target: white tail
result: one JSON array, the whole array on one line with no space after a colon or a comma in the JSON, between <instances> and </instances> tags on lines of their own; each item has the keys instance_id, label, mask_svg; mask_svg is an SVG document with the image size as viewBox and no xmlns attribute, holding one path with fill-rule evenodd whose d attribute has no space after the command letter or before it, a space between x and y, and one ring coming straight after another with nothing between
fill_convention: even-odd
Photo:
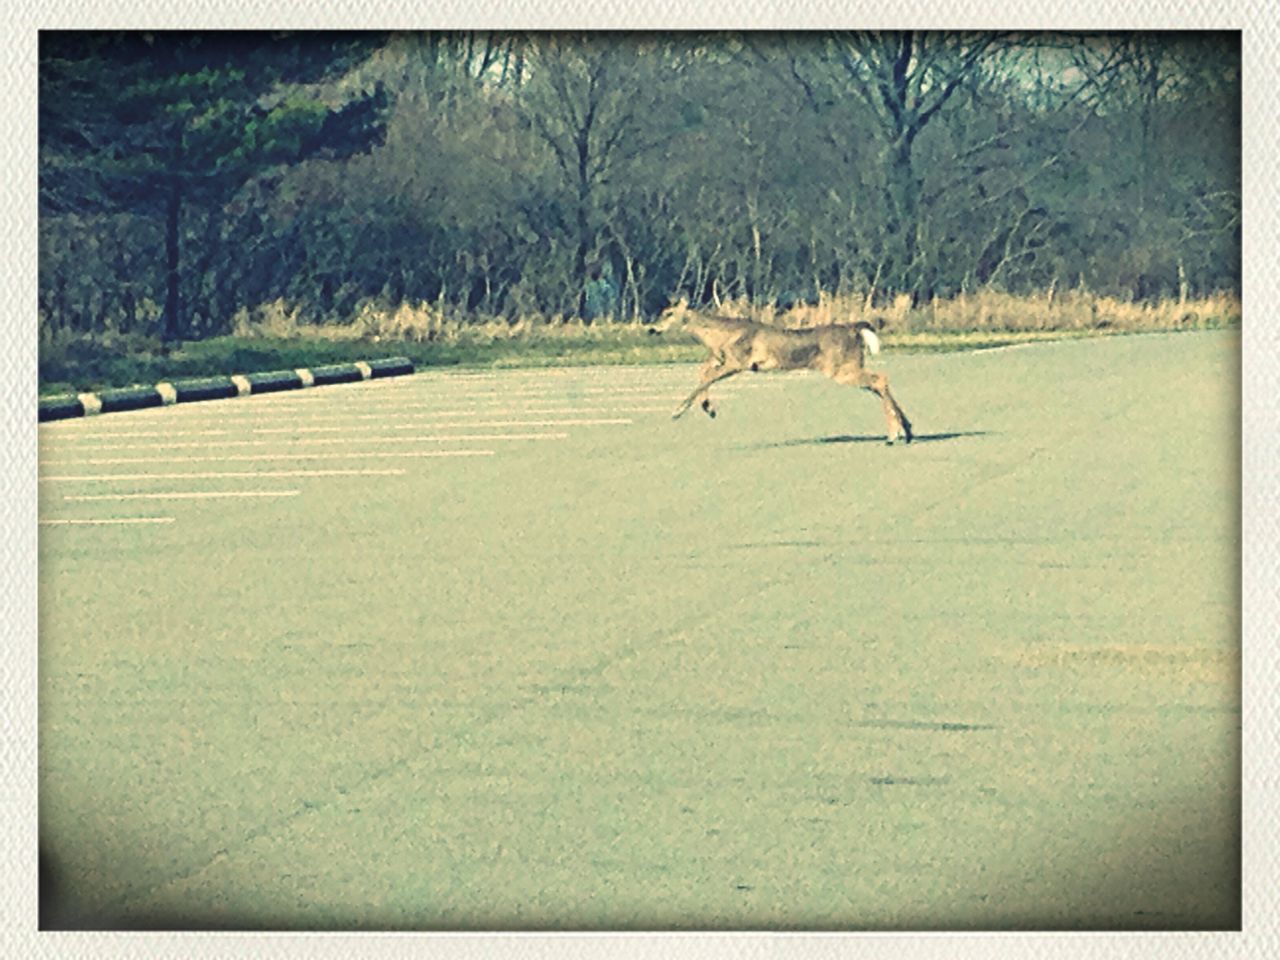
<instances>
[{"instance_id":1,"label":"white tail","mask_svg":"<svg viewBox=\"0 0 1280 960\"><path fill-rule=\"evenodd\" d=\"M797 330L770 327L744 319L709 315L690 310L686 300L682 299L662 314L653 330L659 333L681 326L700 340L711 353L701 370L699 386L674 410L673 419L681 416L701 397L701 408L712 418L717 414L708 394L710 385L745 371L758 372L812 369L840 383L865 388L881 397L887 424L889 443L899 439L910 442L913 436L911 425L889 390L888 377L864 367L864 348L877 355L880 349L879 339L870 324L829 325Z\"/></svg>"},{"instance_id":2,"label":"white tail","mask_svg":"<svg viewBox=\"0 0 1280 960\"><path fill-rule=\"evenodd\" d=\"M860 335L872 355L876 355L880 353L881 348L879 338L871 328L867 326L857 328Z\"/></svg>"}]
</instances>

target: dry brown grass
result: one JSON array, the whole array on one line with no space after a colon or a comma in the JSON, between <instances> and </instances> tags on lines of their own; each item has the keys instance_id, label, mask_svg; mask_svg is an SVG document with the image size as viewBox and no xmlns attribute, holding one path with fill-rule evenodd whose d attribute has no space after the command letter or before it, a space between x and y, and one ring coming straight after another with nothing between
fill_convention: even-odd
<instances>
[{"instance_id":1,"label":"dry brown grass","mask_svg":"<svg viewBox=\"0 0 1280 960\"><path fill-rule=\"evenodd\" d=\"M892 304L869 307L859 298L822 295L817 303L782 312L744 300L728 300L713 308L714 312L787 327L804 327L866 320L879 324L891 343L901 346L931 346L944 340L962 346L966 339L984 340L996 335L1009 340L1047 339L1055 336L1207 329L1238 325L1242 303L1236 294L1223 294L1182 302L1135 303L1074 292L1053 296L1019 296L987 291L912 306L909 297L900 296ZM348 323L313 323L298 308L279 299L251 310L241 309L234 318L234 336L250 338L350 340L481 345L497 343L573 341L606 344L636 335L645 325L636 321L586 323L575 317L533 314L514 319L470 315L451 307L424 302L390 305L368 300Z\"/></svg>"},{"instance_id":2,"label":"dry brown grass","mask_svg":"<svg viewBox=\"0 0 1280 960\"><path fill-rule=\"evenodd\" d=\"M821 297L817 305L797 307L775 318L770 310L749 309L740 303L725 304L725 312L751 315L765 322L774 320L790 327L884 319L885 329L891 334L1053 332L1145 332L1217 328L1239 323L1242 303L1237 295L1225 293L1184 302L1170 300L1151 303L1137 303L1073 292L1055 296L1017 296L991 291L984 292L910 306L909 298L900 297L888 307L869 308L858 298Z\"/></svg>"},{"instance_id":3,"label":"dry brown grass","mask_svg":"<svg viewBox=\"0 0 1280 960\"><path fill-rule=\"evenodd\" d=\"M316 323L305 318L299 309L279 300L251 310L241 309L234 319L233 334L238 337L283 339L300 338L402 342L406 343L487 344L505 341L560 340L611 342L622 332L638 333L643 327L639 322L586 323L579 318L534 314L511 320L486 316L469 316L455 309L425 302L392 306L372 301L362 304L350 323Z\"/></svg>"}]
</instances>

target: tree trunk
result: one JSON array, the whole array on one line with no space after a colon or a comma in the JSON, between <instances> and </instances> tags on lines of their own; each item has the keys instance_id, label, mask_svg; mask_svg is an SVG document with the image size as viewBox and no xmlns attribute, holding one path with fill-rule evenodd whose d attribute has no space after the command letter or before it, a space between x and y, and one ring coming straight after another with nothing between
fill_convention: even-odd
<instances>
[{"instance_id":1,"label":"tree trunk","mask_svg":"<svg viewBox=\"0 0 1280 960\"><path fill-rule=\"evenodd\" d=\"M179 224L181 208L181 187L177 177L171 177L167 202L165 243L166 251L166 294L162 336L165 341L175 341L181 338L179 284L179 266L180 260L179 237Z\"/></svg>"},{"instance_id":2,"label":"tree trunk","mask_svg":"<svg viewBox=\"0 0 1280 960\"><path fill-rule=\"evenodd\" d=\"M891 206L893 214L893 229L889 241L888 253L892 267L889 277L890 286L900 292L911 292L914 285L912 274L918 250L918 198L919 186L915 178L912 152L914 136L911 131L905 130L900 133L893 151L890 172Z\"/></svg>"},{"instance_id":3,"label":"tree trunk","mask_svg":"<svg viewBox=\"0 0 1280 960\"><path fill-rule=\"evenodd\" d=\"M574 274L573 281L578 289L574 300L576 316L581 317L585 315L586 282L590 279L587 275L587 259L593 239L591 235L589 208L591 200L591 187L589 171L589 137L591 113L577 137L577 203L576 218L577 240L573 268Z\"/></svg>"}]
</instances>

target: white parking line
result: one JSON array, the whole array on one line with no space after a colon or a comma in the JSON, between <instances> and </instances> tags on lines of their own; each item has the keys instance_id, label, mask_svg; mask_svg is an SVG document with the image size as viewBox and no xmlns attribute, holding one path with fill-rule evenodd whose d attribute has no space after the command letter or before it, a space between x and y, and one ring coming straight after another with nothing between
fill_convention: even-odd
<instances>
[{"instance_id":1,"label":"white parking line","mask_svg":"<svg viewBox=\"0 0 1280 960\"><path fill-rule=\"evenodd\" d=\"M531 427L625 425L635 423L631 418L571 418L567 419L524 420L519 419L476 421L461 420L457 421L441 420L403 424L389 424L388 429L411 429L434 428L440 429L486 427ZM282 428L256 428L250 431L254 433L322 432L337 431L343 427L284 427ZM565 434L545 434L541 436L565 436ZM385 425L388 418L378 417ZM539 435L526 435L522 438L531 438ZM415 419L412 414L404 419Z\"/></svg>"},{"instance_id":2,"label":"white parking line","mask_svg":"<svg viewBox=\"0 0 1280 960\"><path fill-rule=\"evenodd\" d=\"M127 419L76 418L39 425L42 442L55 437L111 438L137 432L139 428L165 425L233 427L251 423L273 426L282 434L289 430L277 426L284 419L296 419L300 424L360 421L434 421L448 417L505 419L483 421L483 425L519 425L518 417L549 418L528 424L555 426L549 419L562 413L580 422L564 425L588 425L587 420L604 421L623 418L592 415L665 413L677 387L666 388L653 382L624 388L587 388L575 382L545 384L555 389L468 391L453 390L447 381L461 378L448 375L432 378L428 391L399 389L393 394L336 397L332 391L251 396L236 402L179 405L133 412ZM725 385L722 392L780 385L775 378ZM675 371L683 380L688 370Z\"/></svg>"},{"instance_id":3,"label":"white parking line","mask_svg":"<svg viewBox=\"0 0 1280 960\"><path fill-rule=\"evenodd\" d=\"M409 393L409 398L402 395L361 398L360 405L369 407L400 406L410 399L444 401L448 402L555 399L562 402L579 396L585 399L595 401L606 399L627 400L665 397L678 388L677 383L668 388L652 385L637 385L632 387L604 388L564 384L555 389L513 390L485 390L465 391L429 388L402 392ZM346 405L348 398L337 398L315 393L282 395L273 404L280 407L310 408L314 407ZM777 389L782 385L775 379L738 382L724 385L723 391L733 392L762 389ZM696 378L691 378L686 382L696 382Z\"/></svg>"},{"instance_id":4,"label":"white parking line","mask_svg":"<svg viewBox=\"0 0 1280 960\"><path fill-rule=\"evenodd\" d=\"M225 434L243 432L238 425L246 423L278 423L285 420L307 423L370 421L392 422L430 420L434 418L465 418L487 416L516 415L600 414L621 413L625 414L670 412L671 405L653 405L586 409L574 407L505 407L452 409L424 412L359 414L335 412L297 416L291 411L261 411L251 416L228 417L210 408L202 410L181 407L132 412L128 418L113 422L99 418L86 427L84 418L41 424L41 440L85 435L119 436L142 425L153 426L182 423L187 426L199 426L207 423L225 425L234 422L236 429L219 431ZM162 421L150 416L153 412L166 418ZM78 429L64 429L71 424ZM259 428L252 432L264 432Z\"/></svg>"},{"instance_id":5,"label":"white parking line","mask_svg":"<svg viewBox=\"0 0 1280 960\"><path fill-rule=\"evenodd\" d=\"M696 382L696 378L683 378L669 385L648 384L620 387L598 387L575 384L556 384L534 389L459 390L441 384L419 385L416 389L359 398L358 405L369 408L400 407L414 401L477 403L511 402L548 400L562 402L577 399L589 402L615 400L619 402L668 398L673 391L678 393L683 382ZM268 408L276 410L310 410L345 406L357 401L349 395L338 395L322 390L271 394L262 397L258 403L220 404L224 412L241 414L266 412ZM779 388L783 386L776 377L740 381L724 385L721 392L731 392ZM179 406L174 409L193 409L199 405Z\"/></svg>"},{"instance_id":6,"label":"white parking line","mask_svg":"<svg viewBox=\"0 0 1280 960\"><path fill-rule=\"evenodd\" d=\"M39 520L38 525L103 525L126 524L157 524L174 522L175 518L171 517L140 517L137 518L72 519L57 519Z\"/></svg>"},{"instance_id":7,"label":"white parking line","mask_svg":"<svg viewBox=\"0 0 1280 960\"><path fill-rule=\"evenodd\" d=\"M287 497L299 495L301 491L296 489L273 491L171 491L144 493L77 495L64 495L63 499L69 501L106 501L168 499L215 499L224 498Z\"/></svg>"},{"instance_id":8,"label":"white parking line","mask_svg":"<svg viewBox=\"0 0 1280 960\"><path fill-rule=\"evenodd\" d=\"M408 398L400 402L385 404L359 403L360 410L387 411L384 416L402 411L435 409L445 402L455 406L466 403L469 398L453 396L430 399ZM310 419L317 415L330 415L345 408L344 404L302 406L296 404L288 407L282 406L270 411L262 410L254 412L259 415L291 416ZM519 414L550 412L538 406L512 406L508 403L501 407L485 406L511 398L496 398L492 400L480 400L473 406L460 408L462 412L477 415L493 415L508 412ZM633 398L646 401L645 407L669 400L673 405L681 396L681 390L666 392L655 392ZM569 397L546 397L539 400L558 405L557 409L564 409ZM638 412L642 407L614 404L610 409L625 413ZM600 412L590 407L568 407L565 412L586 414ZM736 395L733 390L718 391L720 395L729 396ZM181 407L162 410L181 410Z\"/></svg>"},{"instance_id":9,"label":"white parking line","mask_svg":"<svg viewBox=\"0 0 1280 960\"><path fill-rule=\"evenodd\" d=\"M390 398L420 391L445 392L451 395L469 395L479 392L561 392L583 390L608 393L652 389L663 389L696 375L696 366L685 370L672 372L660 377L642 377L613 378L609 377L541 378L506 376L467 378L430 376L379 385L353 383L341 385L314 392L292 391L260 395L257 400L301 400L314 401L335 400L345 403L359 394L361 401L381 397Z\"/></svg>"},{"instance_id":10,"label":"white parking line","mask_svg":"<svg viewBox=\"0 0 1280 960\"><path fill-rule=\"evenodd\" d=\"M633 394L652 394L665 391L663 387L649 384L607 387L565 383L530 389L524 387L487 390L464 390L452 389L442 384L420 385L411 392L416 396L467 399L494 397L503 398L530 398L576 394L595 396L625 396ZM271 402L279 406L309 406L348 402L349 398L317 391L310 392L280 394ZM779 386L766 380L740 382L734 385L735 390ZM401 396L363 397L360 403L371 405L381 402L392 404L401 402Z\"/></svg>"},{"instance_id":11,"label":"white parking line","mask_svg":"<svg viewBox=\"0 0 1280 960\"><path fill-rule=\"evenodd\" d=\"M246 433L261 434L341 433L345 430L363 431L368 429L366 424L353 424L349 426L266 426L237 430L126 430L106 431L76 438L76 442L99 444L121 439L153 439L174 436L235 436ZM389 430L420 430L426 428L440 430L471 428L478 426L598 426L631 424L631 419L592 420L437 420L407 424L380 424L381 428ZM179 444L166 443L165 448ZM367 439L363 432L360 439ZM520 439L527 439L527 435L522 435Z\"/></svg>"},{"instance_id":12,"label":"white parking line","mask_svg":"<svg viewBox=\"0 0 1280 960\"><path fill-rule=\"evenodd\" d=\"M406 469L337 469L215 472L145 473L79 475L47 475L37 477L38 482L105 482L151 480L220 479L247 479L291 477L379 476L398 476L406 474Z\"/></svg>"},{"instance_id":13,"label":"white parking line","mask_svg":"<svg viewBox=\"0 0 1280 960\"><path fill-rule=\"evenodd\" d=\"M96 443L120 439L157 438L192 436L215 437L235 436L247 432L254 434L286 434L295 433L340 432L347 428L340 426L294 426L290 427L252 428L246 431L221 429L199 430L102 431L75 440ZM440 420L424 422L381 424L385 429L406 430L429 428L438 429L488 427L511 427L524 426L537 427L560 426L621 425L634 423L631 418L591 419L576 419L459 421Z\"/></svg>"},{"instance_id":14,"label":"white parking line","mask_svg":"<svg viewBox=\"0 0 1280 960\"><path fill-rule=\"evenodd\" d=\"M1005 352L1038 345L1034 340L1029 342L1006 344L998 346L973 348L970 352L975 354L982 353Z\"/></svg>"},{"instance_id":15,"label":"white parking line","mask_svg":"<svg viewBox=\"0 0 1280 960\"><path fill-rule=\"evenodd\" d=\"M179 418L228 424L271 419L279 421L349 418L358 410L370 419L385 419L411 412L427 411L437 416L463 416L486 417L563 414L584 417L631 414L670 408L676 401L675 392L653 394L636 404L616 403L605 406L595 401L572 407L569 398L549 398L528 404L483 400L472 403L460 397L427 399L409 398L395 404L331 404L304 406L296 404L247 412L236 412L225 404L221 410L211 406L198 410L179 407L156 408L152 411L130 413L131 423L113 422L118 427L138 426L147 414L170 415L163 421L150 417L148 422L172 422ZM95 423L99 425L107 421L78 418L60 423Z\"/></svg>"},{"instance_id":16,"label":"white parking line","mask_svg":"<svg viewBox=\"0 0 1280 960\"><path fill-rule=\"evenodd\" d=\"M44 460L39 462L42 467L62 467L80 465L107 465L161 463L228 462L253 462L287 460L338 460L358 458L426 458L492 456L496 452L492 450L471 450L449 451L430 450L426 451L354 451L317 453L299 452L241 455L132 457L118 458L83 458Z\"/></svg>"},{"instance_id":17,"label":"white parking line","mask_svg":"<svg viewBox=\"0 0 1280 960\"><path fill-rule=\"evenodd\" d=\"M686 364L667 364L649 367L630 366L602 367L561 367L511 368L478 372L449 372L424 370L411 377L401 378L400 385L408 386L425 382L458 383L501 381L587 381L610 382L618 380L642 380L686 374L699 365L691 362Z\"/></svg>"},{"instance_id":18,"label":"white parking line","mask_svg":"<svg viewBox=\"0 0 1280 960\"><path fill-rule=\"evenodd\" d=\"M516 366L494 366L470 368L427 366L417 370L412 375L394 379L400 381L410 381L430 378L452 380L488 379L511 376L522 376L531 378L543 378L597 376L605 378L628 375L641 376L651 376L674 370L687 369L697 366L697 361L669 361L652 364L568 365ZM394 382L392 378L387 378L387 383Z\"/></svg>"},{"instance_id":19,"label":"white parking line","mask_svg":"<svg viewBox=\"0 0 1280 960\"><path fill-rule=\"evenodd\" d=\"M522 434L480 434L393 436L385 437L341 437L305 438L289 441L278 439L254 440L234 440L183 442L127 443L119 444L107 443L97 444L93 450L134 450L207 449L211 447L278 447L290 443L298 445L346 445L355 442L373 444L387 443L393 444L423 442L432 443L495 441L561 440L568 437L568 433L526 433Z\"/></svg>"}]
</instances>

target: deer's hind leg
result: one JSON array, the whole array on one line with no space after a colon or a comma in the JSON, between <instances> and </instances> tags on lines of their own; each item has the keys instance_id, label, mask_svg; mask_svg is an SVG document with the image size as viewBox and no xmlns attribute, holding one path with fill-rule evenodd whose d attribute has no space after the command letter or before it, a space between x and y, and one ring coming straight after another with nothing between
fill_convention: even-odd
<instances>
[{"instance_id":1,"label":"deer's hind leg","mask_svg":"<svg viewBox=\"0 0 1280 960\"><path fill-rule=\"evenodd\" d=\"M910 422L890 392L887 376L881 373L867 370L859 365L850 364L836 371L833 377L839 383L860 387L876 394L881 398L887 425L887 442L891 444L900 439L909 444L914 437Z\"/></svg>"}]
</instances>

